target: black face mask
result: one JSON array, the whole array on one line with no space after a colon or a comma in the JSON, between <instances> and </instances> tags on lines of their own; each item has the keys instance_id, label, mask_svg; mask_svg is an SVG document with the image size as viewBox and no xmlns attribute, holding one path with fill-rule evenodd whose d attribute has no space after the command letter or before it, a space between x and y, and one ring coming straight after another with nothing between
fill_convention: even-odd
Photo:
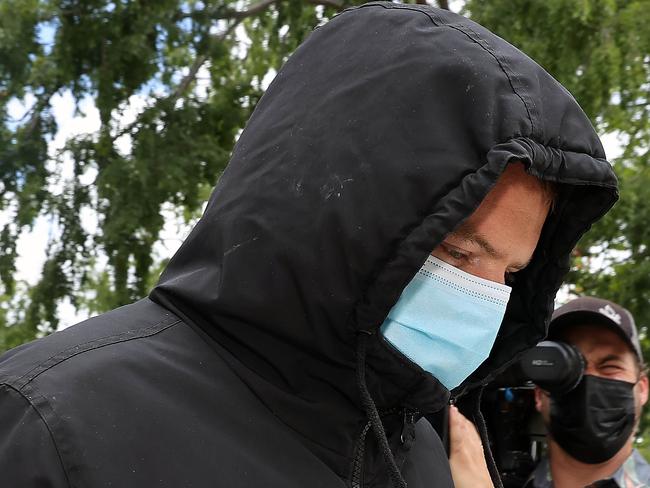
<instances>
[{"instance_id":1,"label":"black face mask","mask_svg":"<svg viewBox=\"0 0 650 488\"><path fill-rule=\"evenodd\" d=\"M549 430L554 440L571 456L577 460L589 464L596 464L609 460L626 444L633 430L635 422L635 403L633 389L635 384L618 380L606 379L586 374L575 389L558 397L551 396Z\"/></svg>"}]
</instances>

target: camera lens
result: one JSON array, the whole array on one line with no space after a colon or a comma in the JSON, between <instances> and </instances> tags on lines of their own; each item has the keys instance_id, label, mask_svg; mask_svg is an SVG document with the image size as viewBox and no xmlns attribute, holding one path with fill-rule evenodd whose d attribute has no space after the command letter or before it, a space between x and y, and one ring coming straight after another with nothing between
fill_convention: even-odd
<instances>
[{"instance_id":1,"label":"camera lens","mask_svg":"<svg viewBox=\"0 0 650 488\"><path fill-rule=\"evenodd\" d=\"M563 394L575 388L583 376L585 365L584 358L578 349L568 343L549 341L544 341L523 355L520 363L522 371L526 377L538 386L552 394Z\"/></svg>"}]
</instances>

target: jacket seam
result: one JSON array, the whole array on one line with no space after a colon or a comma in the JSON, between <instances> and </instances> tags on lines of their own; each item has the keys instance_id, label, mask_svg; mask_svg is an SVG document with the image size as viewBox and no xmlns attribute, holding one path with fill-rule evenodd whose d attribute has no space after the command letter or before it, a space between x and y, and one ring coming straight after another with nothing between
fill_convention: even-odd
<instances>
[{"instance_id":1,"label":"jacket seam","mask_svg":"<svg viewBox=\"0 0 650 488\"><path fill-rule=\"evenodd\" d=\"M31 398L24 394L19 389L8 383L1 383L1 385L16 392L21 397L25 399L25 400L38 416L47 430L55 449L60 464L66 480L67 486L71 487L73 486L70 481L70 477L67 470L57 442L51 427L41 412L33 403ZM36 393L32 396L38 396L44 398ZM52 412L55 416L54 410L52 408Z\"/></svg>"},{"instance_id":2,"label":"jacket seam","mask_svg":"<svg viewBox=\"0 0 650 488\"><path fill-rule=\"evenodd\" d=\"M177 317L171 316L151 326L141 329L131 330L117 334L103 337L72 346L56 353L32 368L14 381L15 387L20 390L40 375L55 366L71 358L89 351L106 346L141 338L152 336L167 329L181 322Z\"/></svg>"},{"instance_id":3,"label":"jacket seam","mask_svg":"<svg viewBox=\"0 0 650 488\"><path fill-rule=\"evenodd\" d=\"M531 134L535 134L536 125L533 120L529 103L532 105L532 109L536 111L537 107L531 98L527 103L526 99L515 85L520 85L519 76L503 58L499 57L487 40L486 40L469 26L462 24L442 24L461 32L474 41L493 57L508 80L513 92L521 101L526 111L531 127ZM513 83L513 78L517 82Z\"/></svg>"},{"instance_id":4,"label":"jacket seam","mask_svg":"<svg viewBox=\"0 0 650 488\"><path fill-rule=\"evenodd\" d=\"M380 6L386 9L407 10L421 13L428 17L434 25L439 27L443 26L457 31L463 34L494 58L502 72L506 77L513 92L521 101L526 111L527 116L531 126L531 134L534 134L536 125L533 121L531 110L523 95L518 90L513 82L513 78L518 81L518 75L513 71L509 74L510 67L505 60L500 58L494 51L491 45L482 36L466 25L456 23L452 24L444 22L442 19L423 9L413 7L400 4L393 4L387 5L379 3L373 4L372 3L357 8L376 6ZM531 105L536 109L534 101L530 100ZM348 10L356 9L353 7ZM340 13L344 14L347 10Z\"/></svg>"}]
</instances>

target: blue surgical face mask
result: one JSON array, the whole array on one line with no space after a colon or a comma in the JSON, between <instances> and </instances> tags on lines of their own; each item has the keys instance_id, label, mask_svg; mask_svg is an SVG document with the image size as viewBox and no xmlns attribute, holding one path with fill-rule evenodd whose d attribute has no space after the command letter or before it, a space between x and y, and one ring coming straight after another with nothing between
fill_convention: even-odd
<instances>
[{"instance_id":1,"label":"blue surgical face mask","mask_svg":"<svg viewBox=\"0 0 650 488\"><path fill-rule=\"evenodd\" d=\"M381 327L382 334L393 346L412 361L433 375L450 390L457 386L471 374L489 355L504 316L511 289L507 286L468 274L434 257L430 256L403 292Z\"/></svg>"}]
</instances>

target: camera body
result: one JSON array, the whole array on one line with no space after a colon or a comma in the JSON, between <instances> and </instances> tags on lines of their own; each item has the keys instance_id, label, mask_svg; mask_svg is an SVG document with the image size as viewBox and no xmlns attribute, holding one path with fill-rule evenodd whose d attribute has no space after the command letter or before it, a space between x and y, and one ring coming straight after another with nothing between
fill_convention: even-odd
<instances>
[{"instance_id":1,"label":"camera body","mask_svg":"<svg viewBox=\"0 0 650 488\"><path fill-rule=\"evenodd\" d=\"M544 341L523 355L520 360L502 373L485 389L482 400L482 407L490 436L491 448L505 488L521 488L539 460L546 447L545 438L546 432L542 418L535 408L535 385L554 395L566 393L576 387L582 378L585 368L585 359L577 348L564 342Z\"/></svg>"}]
</instances>

